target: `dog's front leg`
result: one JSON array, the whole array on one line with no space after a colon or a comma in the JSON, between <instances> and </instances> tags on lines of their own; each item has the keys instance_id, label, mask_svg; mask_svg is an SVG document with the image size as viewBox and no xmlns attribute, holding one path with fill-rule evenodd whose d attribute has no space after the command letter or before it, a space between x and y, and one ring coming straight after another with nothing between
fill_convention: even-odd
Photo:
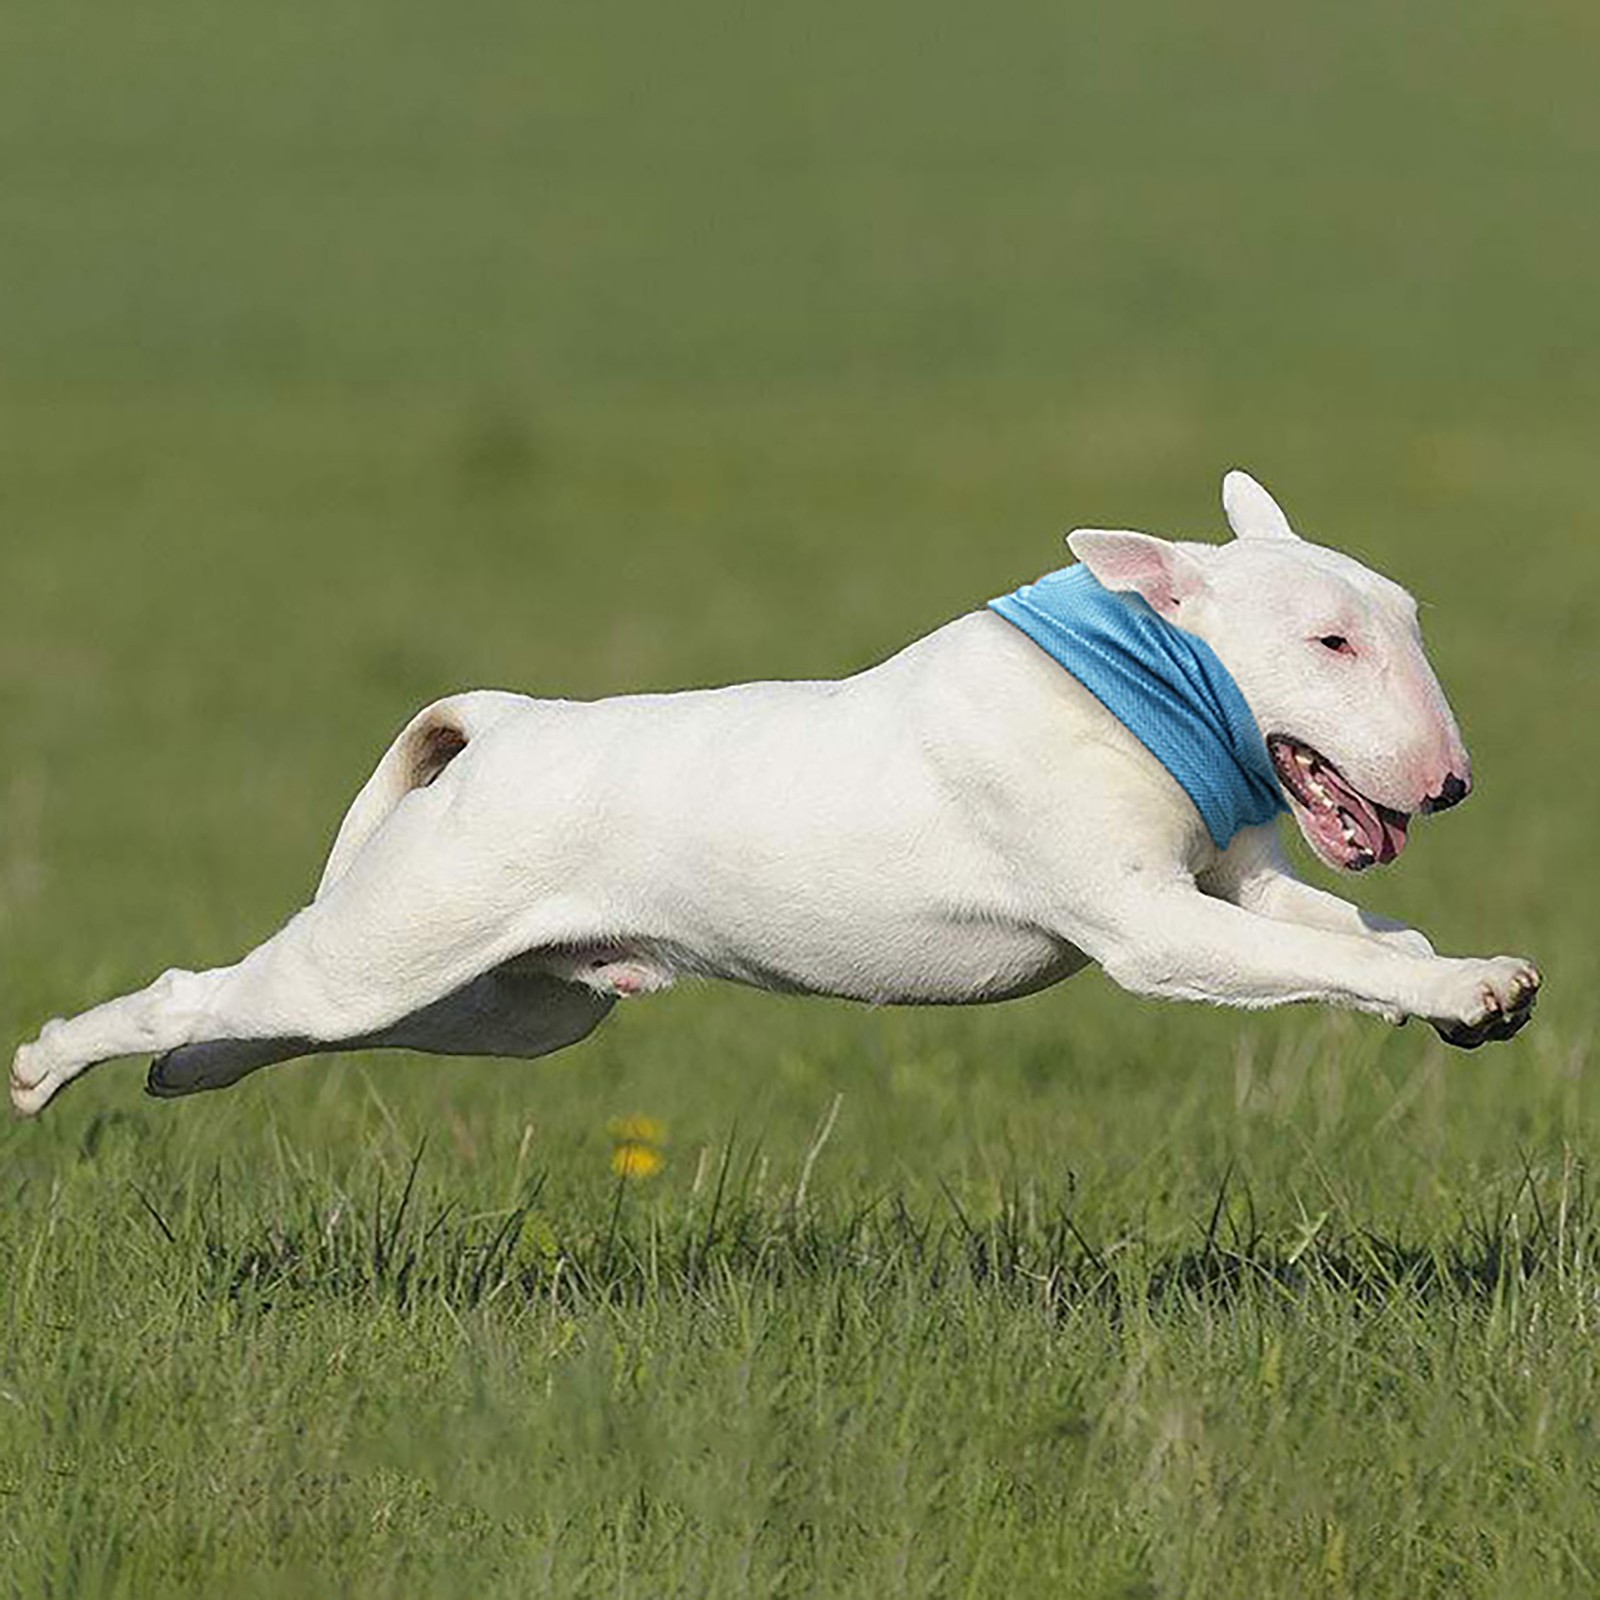
<instances>
[{"instance_id":1,"label":"dog's front leg","mask_svg":"<svg viewBox=\"0 0 1600 1600\"><path fill-rule=\"evenodd\" d=\"M1449 1042L1468 1048L1516 1033L1530 1017L1540 980L1534 965L1523 958L1454 959L1408 951L1380 938L1272 919L1203 893L1197 885L1176 885L1122 898L1108 924L1079 940L1119 985L1141 994L1255 1008L1315 1000L1383 1015L1397 1013L1427 1018Z\"/></svg>"},{"instance_id":2,"label":"dog's front leg","mask_svg":"<svg viewBox=\"0 0 1600 1600\"><path fill-rule=\"evenodd\" d=\"M1198 878L1202 891L1273 920L1372 938L1412 954L1429 958L1436 953L1426 935L1402 922L1366 910L1338 896L1304 882L1293 871L1274 824L1241 830L1214 866Z\"/></svg>"}]
</instances>

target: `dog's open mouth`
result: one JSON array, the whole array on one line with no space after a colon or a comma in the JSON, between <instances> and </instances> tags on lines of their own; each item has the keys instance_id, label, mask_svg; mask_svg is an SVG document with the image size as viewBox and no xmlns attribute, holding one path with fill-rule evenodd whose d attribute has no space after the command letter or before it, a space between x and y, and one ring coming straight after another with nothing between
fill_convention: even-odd
<instances>
[{"instance_id":1,"label":"dog's open mouth","mask_svg":"<svg viewBox=\"0 0 1600 1600\"><path fill-rule=\"evenodd\" d=\"M1274 766L1305 837L1323 860L1337 869L1356 871L1395 860L1405 846L1409 816L1361 795L1336 768L1313 748L1286 735L1270 735L1267 742Z\"/></svg>"}]
</instances>

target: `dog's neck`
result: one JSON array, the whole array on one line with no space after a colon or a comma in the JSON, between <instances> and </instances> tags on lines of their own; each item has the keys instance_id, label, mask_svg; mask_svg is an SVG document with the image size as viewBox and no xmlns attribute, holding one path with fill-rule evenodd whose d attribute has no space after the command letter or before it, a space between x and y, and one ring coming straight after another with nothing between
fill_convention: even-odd
<instances>
[{"instance_id":1,"label":"dog's neck","mask_svg":"<svg viewBox=\"0 0 1600 1600\"><path fill-rule=\"evenodd\" d=\"M1243 694L1217 655L1203 640L1164 620L1138 597L1109 592L1080 564L1056 571L988 603L991 609L1024 633L1095 695L1154 755L1191 798L1217 847L1224 850L1239 829L1268 822L1286 807L1267 747Z\"/></svg>"}]
</instances>

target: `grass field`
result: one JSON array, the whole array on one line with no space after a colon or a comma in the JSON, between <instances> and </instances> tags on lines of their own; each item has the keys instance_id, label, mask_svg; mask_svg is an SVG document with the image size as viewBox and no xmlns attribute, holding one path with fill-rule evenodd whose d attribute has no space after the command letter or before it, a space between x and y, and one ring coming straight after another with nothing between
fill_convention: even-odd
<instances>
[{"instance_id":1,"label":"grass field","mask_svg":"<svg viewBox=\"0 0 1600 1600\"><path fill-rule=\"evenodd\" d=\"M1600 538L1591 499L1600 403L1597 14L1576 4L1267 7L836 4L799 8L283 0L270 8L14 0L0 23L0 1011L11 1039L161 970L231 958L306 898L347 799L416 705L468 684L570 694L845 671L1061 560L1060 533L1077 522L1212 534L1222 469L1257 470L1304 527L1378 563L1427 597L1430 646L1474 751L1479 790L1359 893L1457 953L1529 952L1548 977L1537 1022L1512 1044L1461 1057L1421 1030L1308 1011L1252 1017L1138 1003L1096 976L988 1011L880 1012L703 987L625 1008L586 1046L531 1066L376 1055L282 1067L221 1096L157 1105L132 1064L106 1067L38 1123L0 1127L0 1594L31 1596L1584 1596L1600 1593L1600 1210L1595 1072ZM615 1175L616 1119L655 1119L661 1171Z\"/></svg>"}]
</instances>

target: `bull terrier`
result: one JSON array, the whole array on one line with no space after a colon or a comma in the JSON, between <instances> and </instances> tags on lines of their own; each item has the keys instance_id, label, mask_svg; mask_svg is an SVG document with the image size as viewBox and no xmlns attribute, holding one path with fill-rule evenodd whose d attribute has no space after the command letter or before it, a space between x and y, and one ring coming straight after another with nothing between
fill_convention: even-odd
<instances>
[{"instance_id":1,"label":"bull terrier","mask_svg":"<svg viewBox=\"0 0 1600 1600\"><path fill-rule=\"evenodd\" d=\"M1299 880L1281 850L1274 817L1287 808L1319 859L1343 873L1394 860L1413 817L1457 804L1472 784L1467 752L1423 649L1414 601L1402 588L1345 555L1302 539L1256 480L1232 471L1222 492L1231 543L1174 542L1133 531L1078 530L1067 539L1077 564L948 623L880 664L840 681L773 682L575 703L476 690L429 705L401 731L345 815L312 902L235 965L167 972L144 989L47 1025L14 1055L10 1094L19 1113L34 1114L92 1065L152 1053L148 1090L163 1097L225 1086L262 1066L305 1054L373 1047L533 1058L579 1041L623 998L694 977L885 1004L994 1002L1056 984L1093 962L1134 994L1245 1007L1316 1001L1432 1024L1449 1043L1469 1048L1514 1034L1529 1020L1541 979L1528 959L1440 957L1425 936Z\"/></svg>"}]
</instances>

